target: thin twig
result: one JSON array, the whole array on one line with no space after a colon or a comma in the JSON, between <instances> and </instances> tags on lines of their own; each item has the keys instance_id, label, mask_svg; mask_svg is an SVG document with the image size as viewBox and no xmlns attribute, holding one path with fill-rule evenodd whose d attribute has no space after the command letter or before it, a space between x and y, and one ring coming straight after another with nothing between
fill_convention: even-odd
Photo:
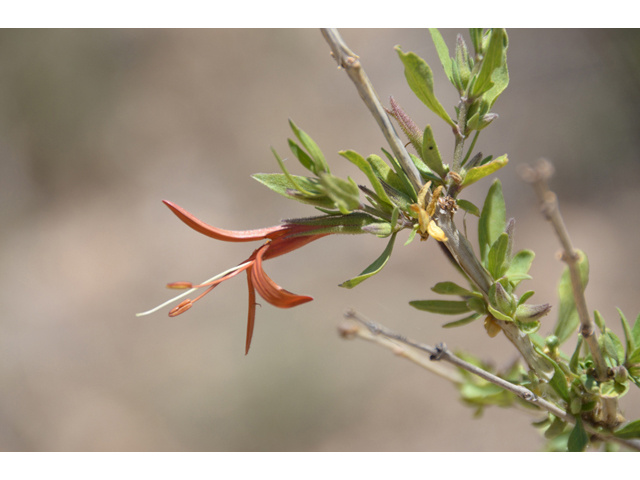
<instances>
[{"instance_id":1,"label":"thin twig","mask_svg":"<svg viewBox=\"0 0 640 480\"><path fill-rule=\"evenodd\" d=\"M332 56L336 59L338 66L344 68L346 72L355 85L360 95L377 122L392 150L411 182L417 193L423 185L419 172L410 157L404 145L398 136L392 124L356 54L350 50L341 37L337 29L321 29L322 34L332 50Z\"/></svg>"},{"instance_id":2,"label":"thin twig","mask_svg":"<svg viewBox=\"0 0 640 480\"><path fill-rule=\"evenodd\" d=\"M351 309L344 313L345 317L354 321L344 325L339 328L341 335L345 338L362 338L382 346L441 376L457 384L461 383L461 378L441 371L434 371L433 365L427 367L426 357L420 358L415 350L423 351L429 354L429 361L444 361L463 369L498 386L539 407L568 423L575 424L575 418L556 405L538 396L525 387L513 384L457 357L442 342L435 347L412 340L366 318ZM640 441L634 440L622 439L601 431L584 421L584 428L602 440L616 442L633 450L640 451ZM412 348L403 350L397 343L403 344Z\"/></svg>"},{"instance_id":3,"label":"thin twig","mask_svg":"<svg viewBox=\"0 0 640 480\"><path fill-rule=\"evenodd\" d=\"M575 303L581 325L580 332L589 348L594 362L597 376L599 381L608 381L608 369L599 347L595 325L589 314L578 264L580 257L574 248L567 229L560 212L556 194L548 189L547 181L553 175L554 169L550 162L541 158L534 167L525 166L521 172L522 178L533 186L540 202L543 215L552 225L564 250L561 259L567 263L569 269ZM618 406L617 399L603 399L603 406L604 422L609 426L614 427L621 423L618 413Z\"/></svg>"}]
</instances>

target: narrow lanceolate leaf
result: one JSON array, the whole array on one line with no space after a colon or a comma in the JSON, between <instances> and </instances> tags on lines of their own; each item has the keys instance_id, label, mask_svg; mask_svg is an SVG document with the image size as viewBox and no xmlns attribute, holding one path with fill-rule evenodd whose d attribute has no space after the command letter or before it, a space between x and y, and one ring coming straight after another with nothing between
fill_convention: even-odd
<instances>
[{"instance_id":1,"label":"narrow lanceolate leaf","mask_svg":"<svg viewBox=\"0 0 640 480\"><path fill-rule=\"evenodd\" d=\"M623 364L625 355L624 352L624 347L618 337L611 330L607 328L603 334L599 337L598 342L605 359L610 359L610 362L608 362L611 366L615 366Z\"/></svg>"},{"instance_id":2,"label":"narrow lanceolate leaf","mask_svg":"<svg viewBox=\"0 0 640 480\"><path fill-rule=\"evenodd\" d=\"M457 200L457 205L463 210L470 214L480 217L480 211L478 207L472 203L466 200L460 199Z\"/></svg>"},{"instance_id":3,"label":"narrow lanceolate leaf","mask_svg":"<svg viewBox=\"0 0 640 480\"><path fill-rule=\"evenodd\" d=\"M620 316L624 334L626 347L625 360L629 358L629 357L636 347L635 341L633 337L631 329L626 318L621 310L618 307L617 309Z\"/></svg>"},{"instance_id":4,"label":"narrow lanceolate leaf","mask_svg":"<svg viewBox=\"0 0 640 480\"><path fill-rule=\"evenodd\" d=\"M469 312L470 310L465 301L455 301L433 300L424 300L420 301L412 301L408 303L416 309L435 313L449 315L455 315Z\"/></svg>"},{"instance_id":5,"label":"narrow lanceolate leaf","mask_svg":"<svg viewBox=\"0 0 640 480\"><path fill-rule=\"evenodd\" d=\"M491 248L488 255L488 270L494 279L498 279L502 276L501 273L504 263L508 260L506 256L509 241L509 237L507 233L502 233L494 243Z\"/></svg>"},{"instance_id":6,"label":"narrow lanceolate leaf","mask_svg":"<svg viewBox=\"0 0 640 480\"><path fill-rule=\"evenodd\" d=\"M564 373L557 363L549 357L543 353L537 352L554 366L554 374L549 383L559 396L568 403L570 401L569 396L569 389L566 377L565 377Z\"/></svg>"},{"instance_id":7,"label":"narrow lanceolate leaf","mask_svg":"<svg viewBox=\"0 0 640 480\"><path fill-rule=\"evenodd\" d=\"M505 314L499 311L492 307L492 306L488 305L488 310L490 314L497 319L500 320L509 322L513 322L513 318L512 318Z\"/></svg>"},{"instance_id":8,"label":"narrow lanceolate leaf","mask_svg":"<svg viewBox=\"0 0 640 480\"><path fill-rule=\"evenodd\" d=\"M434 28L430 28L429 30L434 44L440 60L447 76L453 84L452 69L452 60L447 46L443 38L438 29Z\"/></svg>"},{"instance_id":9,"label":"narrow lanceolate leaf","mask_svg":"<svg viewBox=\"0 0 640 480\"><path fill-rule=\"evenodd\" d=\"M422 177L425 182L431 181L435 185L439 185L443 184L443 179L437 174L428 167L421 158L415 155L409 154L414 164L420 173Z\"/></svg>"},{"instance_id":10,"label":"narrow lanceolate leaf","mask_svg":"<svg viewBox=\"0 0 640 480\"><path fill-rule=\"evenodd\" d=\"M464 188L493 173L503 167L508 163L507 155L503 155L483 165L471 168L467 172L462 183L462 187Z\"/></svg>"},{"instance_id":11,"label":"narrow lanceolate leaf","mask_svg":"<svg viewBox=\"0 0 640 480\"><path fill-rule=\"evenodd\" d=\"M306 197L312 196L313 192L304 189L288 171L283 161L276 152L274 148L270 148L275 157L282 171L287 179L291 185L293 185L296 190Z\"/></svg>"},{"instance_id":12,"label":"narrow lanceolate leaf","mask_svg":"<svg viewBox=\"0 0 640 480\"><path fill-rule=\"evenodd\" d=\"M290 149L294 155L305 168L309 170L316 175L319 173L314 162L304 150L299 147L297 143L290 139L288 139L288 142Z\"/></svg>"},{"instance_id":13,"label":"narrow lanceolate leaf","mask_svg":"<svg viewBox=\"0 0 640 480\"><path fill-rule=\"evenodd\" d=\"M384 149L381 149L387 157L394 167L395 170L398 177L401 181L403 186L402 191L404 193L413 199L414 202L417 201L417 193L413 185L404 171L401 166L397 159Z\"/></svg>"},{"instance_id":14,"label":"narrow lanceolate leaf","mask_svg":"<svg viewBox=\"0 0 640 480\"><path fill-rule=\"evenodd\" d=\"M412 229L407 240L404 245L405 246L409 245L414 239L418 230L419 226L417 223Z\"/></svg>"},{"instance_id":15,"label":"narrow lanceolate leaf","mask_svg":"<svg viewBox=\"0 0 640 480\"><path fill-rule=\"evenodd\" d=\"M376 176L381 180L401 192L404 187L403 183L394 171L377 155L370 155L366 160L371 166Z\"/></svg>"},{"instance_id":16,"label":"narrow lanceolate leaf","mask_svg":"<svg viewBox=\"0 0 640 480\"><path fill-rule=\"evenodd\" d=\"M411 89L418 98L430 109L454 128L456 125L434 94L433 74L427 63L421 58L412 52L404 53L399 46L395 48L405 68L405 76Z\"/></svg>"},{"instance_id":17,"label":"narrow lanceolate leaf","mask_svg":"<svg viewBox=\"0 0 640 480\"><path fill-rule=\"evenodd\" d=\"M427 166L443 178L445 177L449 168L444 166L442 159L435 140L431 126L427 125L423 134L422 157Z\"/></svg>"},{"instance_id":18,"label":"narrow lanceolate leaf","mask_svg":"<svg viewBox=\"0 0 640 480\"><path fill-rule=\"evenodd\" d=\"M481 260L486 265L488 254L490 248L500 235L504 232L506 224L506 208L500 181L496 179L490 188L484 203L478 226L479 230L478 236Z\"/></svg>"},{"instance_id":19,"label":"narrow lanceolate leaf","mask_svg":"<svg viewBox=\"0 0 640 480\"><path fill-rule=\"evenodd\" d=\"M334 201L335 205L343 214L347 214L354 210L360 208L359 189L355 183L351 179L345 180L327 173L321 173L320 180L326 194Z\"/></svg>"},{"instance_id":20,"label":"narrow lanceolate leaf","mask_svg":"<svg viewBox=\"0 0 640 480\"><path fill-rule=\"evenodd\" d=\"M392 252L397 232L392 235L387 246L380 256L358 276L346 281L338 286L342 287L351 289L365 280L381 271L386 264L390 257Z\"/></svg>"},{"instance_id":21,"label":"narrow lanceolate leaf","mask_svg":"<svg viewBox=\"0 0 640 480\"><path fill-rule=\"evenodd\" d=\"M579 317L576 309L573 292L569 269L566 267L561 278L558 290L559 296L558 319L554 333L558 338L561 344L563 343L575 333L579 324ZM588 282L589 266L586 255L582 251L577 251L580 257L578 264L581 276L583 292Z\"/></svg>"},{"instance_id":22,"label":"narrow lanceolate leaf","mask_svg":"<svg viewBox=\"0 0 640 480\"><path fill-rule=\"evenodd\" d=\"M636 319L636 320L632 329L632 336L637 347L640 347L640 313Z\"/></svg>"},{"instance_id":23,"label":"narrow lanceolate leaf","mask_svg":"<svg viewBox=\"0 0 640 480\"><path fill-rule=\"evenodd\" d=\"M585 451L589 443L589 436L586 431L583 424L581 416L575 416L576 423L569 437L568 442L568 452L581 452Z\"/></svg>"},{"instance_id":24,"label":"narrow lanceolate leaf","mask_svg":"<svg viewBox=\"0 0 640 480\"><path fill-rule=\"evenodd\" d=\"M481 315L477 313L473 313L473 314L469 316L459 320L447 323L442 326L444 328L453 328L465 325L470 323L476 320L481 317Z\"/></svg>"},{"instance_id":25,"label":"narrow lanceolate leaf","mask_svg":"<svg viewBox=\"0 0 640 480\"><path fill-rule=\"evenodd\" d=\"M430 289L433 291L433 292L446 295L456 295L465 297L468 296L473 296L482 295L475 292L470 291L452 282L440 282Z\"/></svg>"},{"instance_id":26,"label":"narrow lanceolate leaf","mask_svg":"<svg viewBox=\"0 0 640 480\"><path fill-rule=\"evenodd\" d=\"M574 374L578 374L579 361L580 357L580 353L583 342L583 337L578 335L578 341L576 347L569 363L569 368Z\"/></svg>"},{"instance_id":27,"label":"narrow lanceolate leaf","mask_svg":"<svg viewBox=\"0 0 640 480\"><path fill-rule=\"evenodd\" d=\"M321 208L330 209L334 208L334 202L327 195L321 195L306 197L303 195L294 195L293 192L297 193L297 189L287 178L284 174L255 174L251 177L259 182L288 199L292 199ZM292 175L298 185L303 185L308 189L310 178Z\"/></svg>"},{"instance_id":28,"label":"narrow lanceolate leaf","mask_svg":"<svg viewBox=\"0 0 640 480\"><path fill-rule=\"evenodd\" d=\"M345 151L340 151L339 154L354 164L366 175L379 198L390 205L392 205L392 203L384 189L378 177L375 173L370 163L366 161L363 157L353 150L349 150Z\"/></svg>"},{"instance_id":29,"label":"narrow lanceolate leaf","mask_svg":"<svg viewBox=\"0 0 640 480\"><path fill-rule=\"evenodd\" d=\"M298 139L309 154L315 165L316 174L323 172L330 173L328 165L323 154L317 144L303 131L298 128L290 118L289 120L290 126Z\"/></svg>"},{"instance_id":30,"label":"narrow lanceolate leaf","mask_svg":"<svg viewBox=\"0 0 640 480\"><path fill-rule=\"evenodd\" d=\"M493 75L506 62L507 37L505 29L493 29L491 34L489 46L483 60L481 69L477 77L472 94L477 97L482 95L494 86Z\"/></svg>"},{"instance_id":31,"label":"narrow lanceolate leaf","mask_svg":"<svg viewBox=\"0 0 640 480\"><path fill-rule=\"evenodd\" d=\"M495 102L500 95L506 88L509 82L509 74L507 64L507 59L508 37L505 31L503 29L503 43L504 49L502 53L503 57L500 66L493 71L491 78L493 85L483 96L483 101L488 103L489 107L493 106Z\"/></svg>"},{"instance_id":32,"label":"narrow lanceolate leaf","mask_svg":"<svg viewBox=\"0 0 640 480\"><path fill-rule=\"evenodd\" d=\"M640 419L631 422L613 433L616 437L629 439L630 438L640 438Z\"/></svg>"},{"instance_id":33,"label":"narrow lanceolate leaf","mask_svg":"<svg viewBox=\"0 0 640 480\"><path fill-rule=\"evenodd\" d=\"M506 273L512 283L516 286L520 282L515 279L517 275L526 275L529 271L531 267L533 261L535 257L535 253L530 250L520 250L512 259L509 268Z\"/></svg>"}]
</instances>

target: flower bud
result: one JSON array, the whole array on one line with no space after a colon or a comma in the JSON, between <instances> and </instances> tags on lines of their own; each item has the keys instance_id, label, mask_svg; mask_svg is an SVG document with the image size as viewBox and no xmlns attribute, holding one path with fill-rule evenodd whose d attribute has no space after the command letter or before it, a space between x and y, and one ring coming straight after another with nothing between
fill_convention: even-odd
<instances>
[{"instance_id":1,"label":"flower bud","mask_svg":"<svg viewBox=\"0 0 640 480\"><path fill-rule=\"evenodd\" d=\"M530 322L538 319L548 314L551 308L550 304L533 305L527 304L523 304L518 306L516 310L516 319L522 322Z\"/></svg>"},{"instance_id":2,"label":"flower bud","mask_svg":"<svg viewBox=\"0 0 640 480\"><path fill-rule=\"evenodd\" d=\"M615 381L622 384L626 382L628 378L628 373L625 367L623 366L618 366L620 367L615 367L615 371L614 376Z\"/></svg>"},{"instance_id":3,"label":"flower bud","mask_svg":"<svg viewBox=\"0 0 640 480\"><path fill-rule=\"evenodd\" d=\"M479 131L485 128L496 119L499 118L499 115L495 113L487 113L481 117L476 128Z\"/></svg>"},{"instance_id":4,"label":"flower bud","mask_svg":"<svg viewBox=\"0 0 640 480\"><path fill-rule=\"evenodd\" d=\"M422 150L423 132L397 103L393 97L390 97L391 110L385 109L398 123L402 130L416 150L419 154Z\"/></svg>"},{"instance_id":5,"label":"flower bud","mask_svg":"<svg viewBox=\"0 0 640 480\"><path fill-rule=\"evenodd\" d=\"M392 228L391 224L387 223L380 222L376 222L368 225L363 226L362 229L363 232L374 234L378 236L389 236L392 232Z\"/></svg>"}]
</instances>

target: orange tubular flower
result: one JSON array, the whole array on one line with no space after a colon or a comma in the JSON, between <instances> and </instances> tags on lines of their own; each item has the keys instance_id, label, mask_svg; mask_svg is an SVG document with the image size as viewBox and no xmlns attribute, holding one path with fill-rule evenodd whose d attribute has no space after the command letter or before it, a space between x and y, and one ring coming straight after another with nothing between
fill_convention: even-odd
<instances>
[{"instance_id":1,"label":"orange tubular flower","mask_svg":"<svg viewBox=\"0 0 640 480\"><path fill-rule=\"evenodd\" d=\"M245 354L249 352L254 327L256 306L255 297L256 290L265 301L279 308L291 308L313 300L312 297L293 294L279 286L265 273L262 266L263 260L276 257L297 249L315 240L330 234L329 233L297 235L319 229L317 226L288 224L254 230L240 231L232 231L216 228L206 224L185 210L169 201L162 200L178 218L195 230L214 239L232 242L244 242L260 240L268 240L265 244L255 250L249 258L234 268L202 284L194 286L187 282L176 282L166 285L170 288L176 288L180 289L189 288L190 290L176 299L186 295L198 288L209 287L205 291L193 300L186 299L168 313L172 317L185 312L198 300L208 293L219 284L235 276L241 272L246 270L249 294L249 307ZM151 313L166 304L144 313Z\"/></svg>"}]
</instances>

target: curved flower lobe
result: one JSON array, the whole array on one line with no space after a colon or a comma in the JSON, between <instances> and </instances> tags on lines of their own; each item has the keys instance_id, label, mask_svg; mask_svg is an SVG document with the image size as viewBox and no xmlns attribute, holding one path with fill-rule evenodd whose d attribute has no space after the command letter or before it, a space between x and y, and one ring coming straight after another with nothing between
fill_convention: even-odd
<instances>
[{"instance_id":1,"label":"curved flower lobe","mask_svg":"<svg viewBox=\"0 0 640 480\"><path fill-rule=\"evenodd\" d=\"M284 289L278 285L271 279L267 276L262 267L262 258L265 252L270 247L270 243L257 250L257 254L255 260L255 265L251 270L251 279L260 296L265 299L268 303L280 308L290 308L313 300L313 298L308 296L302 296L294 294Z\"/></svg>"},{"instance_id":2,"label":"curved flower lobe","mask_svg":"<svg viewBox=\"0 0 640 480\"><path fill-rule=\"evenodd\" d=\"M283 225L254 230L236 231L221 229L211 226L203 222L182 208L167 200L162 201L169 207L176 216L186 224L198 232L215 239L232 242L243 242L254 241L269 238L275 238L286 233L287 227Z\"/></svg>"}]
</instances>

